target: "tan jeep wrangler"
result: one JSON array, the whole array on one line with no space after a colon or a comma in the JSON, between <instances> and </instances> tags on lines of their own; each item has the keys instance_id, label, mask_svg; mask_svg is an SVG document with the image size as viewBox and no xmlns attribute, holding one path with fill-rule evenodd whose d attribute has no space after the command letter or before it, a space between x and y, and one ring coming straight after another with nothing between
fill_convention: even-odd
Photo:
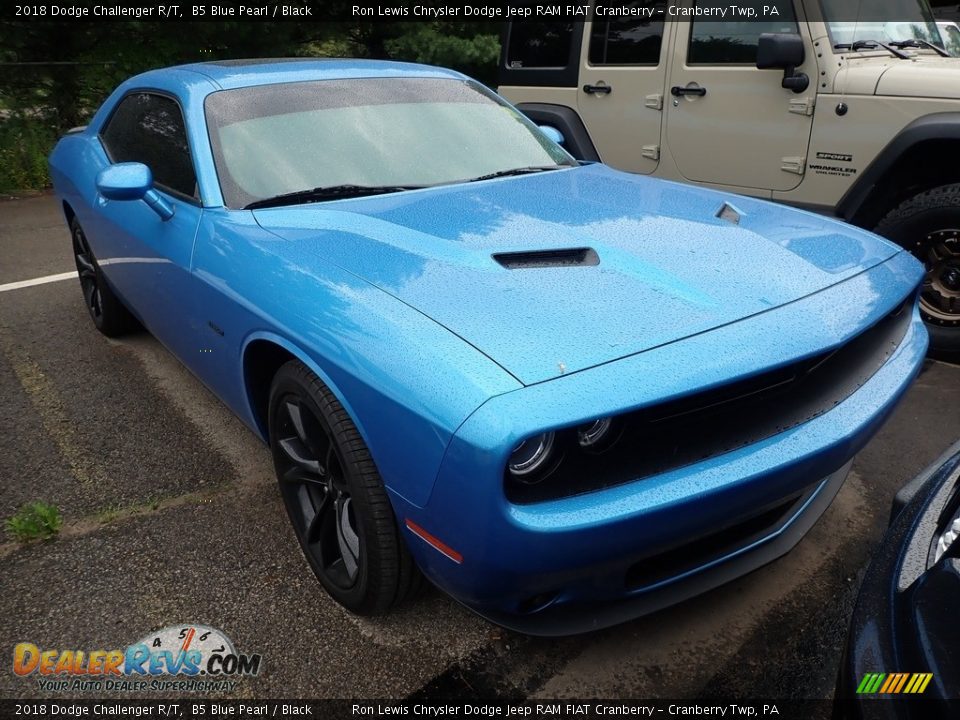
<instances>
[{"instance_id":1,"label":"tan jeep wrangler","mask_svg":"<svg viewBox=\"0 0 960 720\"><path fill-rule=\"evenodd\" d=\"M886 236L914 253L928 267L920 304L935 349L960 352L960 59L950 56L926 0L781 0L778 18L739 22L692 19L663 21L669 9L730 5L729 0L683 0L672 2L642 0L628 5L660 9L656 19L600 19L572 22L516 21L505 28L498 91L537 123L559 129L567 149L581 160L600 160L621 169L726 189L827 213ZM741 0L740 6L769 6L772 0Z\"/></svg>"}]
</instances>

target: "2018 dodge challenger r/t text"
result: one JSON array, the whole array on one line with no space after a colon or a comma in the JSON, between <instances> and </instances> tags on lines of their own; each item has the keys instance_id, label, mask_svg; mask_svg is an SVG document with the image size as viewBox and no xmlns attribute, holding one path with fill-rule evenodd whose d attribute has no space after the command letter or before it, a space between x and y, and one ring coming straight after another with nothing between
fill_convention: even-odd
<instances>
[{"instance_id":1,"label":"2018 dodge challenger r/t text","mask_svg":"<svg viewBox=\"0 0 960 720\"><path fill-rule=\"evenodd\" d=\"M112 337L141 322L271 447L282 498L306 557L328 594L354 613L379 614L411 594L423 575L462 603L498 623L534 634L571 633L620 622L714 587L788 552L819 517L842 484L853 457L881 425L920 368L928 340L916 307L922 268L907 252L873 234L807 213L747 198L578 163L555 142L558 132L534 125L494 93L457 72L388 62L291 60L209 62L147 72L120 85L87 126L63 137L49 161L69 227L84 299L97 328Z\"/></svg>"}]
</instances>

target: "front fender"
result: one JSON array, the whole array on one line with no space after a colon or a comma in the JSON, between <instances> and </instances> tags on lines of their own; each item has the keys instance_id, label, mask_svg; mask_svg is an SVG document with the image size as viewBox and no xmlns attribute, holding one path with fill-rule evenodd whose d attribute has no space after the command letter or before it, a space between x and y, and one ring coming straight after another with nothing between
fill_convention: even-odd
<instances>
[{"instance_id":1,"label":"front fender","mask_svg":"<svg viewBox=\"0 0 960 720\"><path fill-rule=\"evenodd\" d=\"M875 190L880 186L883 179L909 152L924 142L949 140L960 141L960 112L943 112L926 115L913 121L897 134L877 156L849 189L837 205L836 210L837 216L851 222L866 208Z\"/></svg>"},{"instance_id":2,"label":"front fender","mask_svg":"<svg viewBox=\"0 0 960 720\"><path fill-rule=\"evenodd\" d=\"M211 341L236 363L224 374L219 351L200 356L212 364L200 370L205 380L262 436L263 430L255 416L245 380L244 359L252 341L268 340L298 358L328 386L350 415L368 447L389 491L420 507L428 498L449 440L465 418L490 397L518 388L520 384L484 355L435 322L367 282L303 248L299 241L283 239L258 227L248 211L214 210L207 213L211 221L201 232L196 245L193 270L199 286L197 327L216 326L217 336Z\"/></svg>"}]
</instances>

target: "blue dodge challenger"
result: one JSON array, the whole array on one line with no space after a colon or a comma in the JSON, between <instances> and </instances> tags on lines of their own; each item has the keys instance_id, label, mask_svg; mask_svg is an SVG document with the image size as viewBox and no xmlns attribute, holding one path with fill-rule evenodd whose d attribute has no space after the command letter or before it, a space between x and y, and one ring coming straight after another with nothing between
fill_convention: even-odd
<instances>
[{"instance_id":1,"label":"blue dodge challenger","mask_svg":"<svg viewBox=\"0 0 960 720\"><path fill-rule=\"evenodd\" d=\"M557 143L559 132L535 126L491 91L458 73L426 66L354 60L253 60L195 64L143 73L120 85L86 126L63 137L50 156L52 176L70 231L84 300L97 329L111 337L142 323L271 447L282 498L305 556L331 597L354 613L379 614L411 595L424 576L474 611L503 625L536 634L573 633L620 622L697 594L767 563L791 549L830 504L857 453L882 424L919 369L928 341L915 305L923 268L907 253L871 233L810 214L739 196L618 172L600 164L578 164Z\"/></svg>"}]
</instances>

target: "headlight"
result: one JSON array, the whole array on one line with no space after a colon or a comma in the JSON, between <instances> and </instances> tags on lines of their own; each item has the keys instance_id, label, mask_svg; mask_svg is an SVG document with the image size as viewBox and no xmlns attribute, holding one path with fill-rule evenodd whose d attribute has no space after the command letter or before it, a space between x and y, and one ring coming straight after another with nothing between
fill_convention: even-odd
<instances>
[{"instance_id":1,"label":"headlight","mask_svg":"<svg viewBox=\"0 0 960 720\"><path fill-rule=\"evenodd\" d=\"M579 445L584 448L593 448L609 437L612 424L611 418L600 418L580 426L577 430Z\"/></svg>"},{"instance_id":2,"label":"headlight","mask_svg":"<svg viewBox=\"0 0 960 720\"><path fill-rule=\"evenodd\" d=\"M512 475L525 482L532 480L531 476L541 470L545 470L552 459L555 436L555 432L548 432L522 441L513 451L508 462L509 471Z\"/></svg>"}]
</instances>

